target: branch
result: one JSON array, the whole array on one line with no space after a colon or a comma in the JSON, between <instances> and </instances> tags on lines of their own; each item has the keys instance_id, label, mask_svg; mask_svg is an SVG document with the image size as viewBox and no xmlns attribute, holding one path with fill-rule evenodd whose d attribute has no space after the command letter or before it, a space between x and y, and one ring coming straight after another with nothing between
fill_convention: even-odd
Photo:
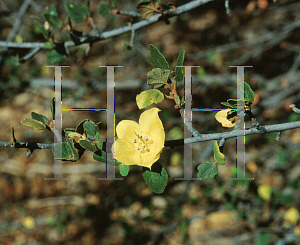
<instances>
[{"instance_id":1,"label":"branch","mask_svg":"<svg viewBox=\"0 0 300 245\"><path fill-rule=\"evenodd\" d=\"M218 140L232 138L239 136L258 134L274 132L283 131L291 129L300 128L300 121L295 121L297 122L286 123L271 125L264 126L265 132L260 131L256 128L252 128L245 130L234 130L230 132L219 133L207 134L201 134L200 136L189 138L177 140L171 140L165 142L165 147L170 147L181 146L179 145L194 143L214 140ZM51 149L54 143L39 143L17 142L15 144L13 147L10 142L0 141L0 147L20 148L33 149ZM103 148L107 146L104 141Z\"/></svg>"},{"instance_id":2,"label":"branch","mask_svg":"<svg viewBox=\"0 0 300 245\"><path fill-rule=\"evenodd\" d=\"M6 40L6 42L11 42L15 35L17 33L22 22L23 15L24 15L27 8L30 5L31 1L32 0L26 0L22 5L17 15L17 17L16 22L15 22L11 32L10 33ZM8 47L3 47L3 48L0 53L0 63L2 60L2 55L7 51Z\"/></svg>"},{"instance_id":3,"label":"branch","mask_svg":"<svg viewBox=\"0 0 300 245\"><path fill-rule=\"evenodd\" d=\"M80 38L76 43L76 45L74 41L65 41L65 47L71 47L80 45L86 43L92 43L98 41L107 39L116 36L118 36L127 32L135 31L144 27L163 20L161 17L164 15L166 18L170 18L174 16L177 16L196 8L204 4L214 0L195 0L191 2L178 7L176 11L164 11L164 14L156 14L149 18L136 23L132 25L119 28L99 34L87 34L87 36ZM36 48L47 49L47 47L44 47L44 43L38 42L17 43L13 42L9 39L8 42L0 41L0 47L9 48Z\"/></svg>"},{"instance_id":4,"label":"branch","mask_svg":"<svg viewBox=\"0 0 300 245\"><path fill-rule=\"evenodd\" d=\"M233 138L239 136L249 135L267 133L274 132L283 131L300 127L300 121L295 121L297 122L286 123L271 125L264 126L265 130L265 132L263 132L256 128L252 128L245 130L236 130L229 132L222 133L206 134L202 134L202 135L198 137L188 138L184 139L184 144L186 144L200 142L212 140L219 140L223 138L227 139L229 138Z\"/></svg>"}]
</instances>

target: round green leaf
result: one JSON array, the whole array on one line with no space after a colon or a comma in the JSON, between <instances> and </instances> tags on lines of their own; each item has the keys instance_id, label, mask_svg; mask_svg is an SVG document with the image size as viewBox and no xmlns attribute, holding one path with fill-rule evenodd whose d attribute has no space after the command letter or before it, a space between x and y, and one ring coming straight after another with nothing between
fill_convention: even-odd
<instances>
[{"instance_id":1,"label":"round green leaf","mask_svg":"<svg viewBox=\"0 0 300 245\"><path fill-rule=\"evenodd\" d=\"M95 140L97 131L99 134L100 132L98 126L91 121L87 121L83 123L83 128L85 129L87 137L92 140Z\"/></svg>"},{"instance_id":2,"label":"round green leaf","mask_svg":"<svg viewBox=\"0 0 300 245\"><path fill-rule=\"evenodd\" d=\"M50 26L54 28L59 29L61 28L62 23L58 16L58 14L57 12L54 4L53 4L49 6L51 7L46 7L46 9L44 13L44 17L46 21L50 24Z\"/></svg>"},{"instance_id":3,"label":"round green leaf","mask_svg":"<svg viewBox=\"0 0 300 245\"><path fill-rule=\"evenodd\" d=\"M129 172L129 166L121 164L119 165L120 173L122 176L127 176Z\"/></svg>"},{"instance_id":4,"label":"round green leaf","mask_svg":"<svg viewBox=\"0 0 300 245\"><path fill-rule=\"evenodd\" d=\"M26 118L25 120L21 121L21 125L22 124L26 126L32 127L32 128L40 130L44 130L46 127L47 126L43 123L37 120L33 119Z\"/></svg>"},{"instance_id":5,"label":"round green leaf","mask_svg":"<svg viewBox=\"0 0 300 245\"><path fill-rule=\"evenodd\" d=\"M142 92L136 96L136 101L139 108L140 109L142 109L154 103L158 104L164 100L164 96L163 93L156 89L151 89Z\"/></svg>"},{"instance_id":6,"label":"round green leaf","mask_svg":"<svg viewBox=\"0 0 300 245\"><path fill-rule=\"evenodd\" d=\"M90 142L86 140L80 140L79 143L81 147L87 150L89 150L93 152L97 150L97 147L93 144Z\"/></svg>"},{"instance_id":7,"label":"round green leaf","mask_svg":"<svg viewBox=\"0 0 300 245\"><path fill-rule=\"evenodd\" d=\"M58 156L58 152L62 152L62 156L61 156L62 158L61 159L64 160L71 160L70 158L72 154L72 153L66 142L61 143L63 144L56 144L52 146L52 151L54 155L55 159L59 159L61 158Z\"/></svg>"},{"instance_id":8,"label":"round green leaf","mask_svg":"<svg viewBox=\"0 0 300 245\"><path fill-rule=\"evenodd\" d=\"M158 194L162 193L167 185L168 175L166 171L163 167L161 167L161 171L160 173L158 172L151 171L145 168L142 169L146 171L143 172L143 177L146 183L152 191Z\"/></svg>"},{"instance_id":9,"label":"round green leaf","mask_svg":"<svg viewBox=\"0 0 300 245\"><path fill-rule=\"evenodd\" d=\"M206 161L199 165L197 169L199 170L198 177L198 179L202 180L208 178L212 178L217 174L218 170L217 166L212 162L210 161Z\"/></svg>"},{"instance_id":10,"label":"round green leaf","mask_svg":"<svg viewBox=\"0 0 300 245\"><path fill-rule=\"evenodd\" d=\"M101 162L106 163L110 165L117 166L120 164L117 160L113 158L113 154L111 153L106 154L106 152L102 150L98 150L93 153L93 158L98 161ZM106 157L107 155L107 159Z\"/></svg>"},{"instance_id":11,"label":"round green leaf","mask_svg":"<svg viewBox=\"0 0 300 245\"><path fill-rule=\"evenodd\" d=\"M148 85L163 84L167 84L169 78L170 78L175 75L174 71L169 70L165 69L155 68L148 72L147 75L147 83Z\"/></svg>"},{"instance_id":12,"label":"round green leaf","mask_svg":"<svg viewBox=\"0 0 300 245\"><path fill-rule=\"evenodd\" d=\"M219 164L224 165L225 165L225 158L224 154L220 152L219 146L218 145L216 140L214 143L214 149L213 147L214 153L214 158Z\"/></svg>"},{"instance_id":13,"label":"round green leaf","mask_svg":"<svg viewBox=\"0 0 300 245\"><path fill-rule=\"evenodd\" d=\"M70 3L65 3L65 5L64 6L70 18L71 19L75 21L77 23L79 23L83 21L88 12L87 10L82 4L78 3L77 4L69 2Z\"/></svg>"},{"instance_id":14,"label":"round green leaf","mask_svg":"<svg viewBox=\"0 0 300 245\"><path fill-rule=\"evenodd\" d=\"M105 18L109 17L111 13L111 9L108 5L104 4L101 4L98 10L98 14L101 16Z\"/></svg>"},{"instance_id":15,"label":"round green leaf","mask_svg":"<svg viewBox=\"0 0 300 245\"><path fill-rule=\"evenodd\" d=\"M53 50L48 54L47 59L49 63L59 63L64 61L66 57L66 56L59 53L55 50Z\"/></svg>"}]
</instances>

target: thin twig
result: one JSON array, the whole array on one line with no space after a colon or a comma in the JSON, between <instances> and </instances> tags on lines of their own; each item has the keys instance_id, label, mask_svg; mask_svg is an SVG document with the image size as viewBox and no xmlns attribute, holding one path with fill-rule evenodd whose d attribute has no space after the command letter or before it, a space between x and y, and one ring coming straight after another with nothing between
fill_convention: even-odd
<instances>
[{"instance_id":1,"label":"thin twig","mask_svg":"<svg viewBox=\"0 0 300 245\"><path fill-rule=\"evenodd\" d=\"M289 71L288 70L287 77L287 86L289 85L291 78L295 75L296 71L298 68L300 64L300 55L298 52L298 55Z\"/></svg>"},{"instance_id":2,"label":"thin twig","mask_svg":"<svg viewBox=\"0 0 300 245\"><path fill-rule=\"evenodd\" d=\"M136 11L128 11L124 10L120 10L116 13L122 15L128 15L134 17L140 17L140 13Z\"/></svg>"},{"instance_id":3,"label":"thin twig","mask_svg":"<svg viewBox=\"0 0 300 245\"><path fill-rule=\"evenodd\" d=\"M290 105L290 106L294 112L295 112L299 114L300 113L300 109L299 109L293 104Z\"/></svg>"},{"instance_id":4,"label":"thin twig","mask_svg":"<svg viewBox=\"0 0 300 245\"><path fill-rule=\"evenodd\" d=\"M6 42L11 42L18 31L20 26L22 22L23 15L24 15L27 8L31 2L31 0L25 0L25 1L22 5L17 15L17 18L12 29L12 30L6 40ZM1 62L3 57L2 57L5 52L6 52L8 48L4 46L0 53L0 62Z\"/></svg>"},{"instance_id":5,"label":"thin twig","mask_svg":"<svg viewBox=\"0 0 300 245\"><path fill-rule=\"evenodd\" d=\"M130 47L133 47L134 38L135 36L135 31L133 28L131 31Z\"/></svg>"},{"instance_id":6,"label":"thin twig","mask_svg":"<svg viewBox=\"0 0 300 245\"><path fill-rule=\"evenodd\" d=\"M35 55L35 54L39 52L41 48L39 47L34 48L33 50L23 57L22 58L22 59L20 60L25 61L29 59Z\"/></svg>"},{"instance_id":7,"label":"thin twig","mask_svg":"<svg viewBox=\"0 0 300 245\"><path fill-rule=\"evenodd\" d=\"M71 47L80 45L86 43L92 43L98 41L103 40L117 36L133 30L131 29L137 30L150 25L157 22L161 21L162 14L156 14L149 18L138 22L132 25L119 28L99 34L95 33L87 34L83 37L79 39L76 43L71 40L65 42L65 47ZM180 15L198 7L213 0L195 0L193 1L178 7L176 11L172 11L168 10L164 12L164 17L169 18ZM44 43L36 42L26 43L16 43L11 41L6 42L0 41L0 47L11 48L35 48L39 47L42 49L47 49L47 47L44 47Z\"/></svg>"}]
</instances>

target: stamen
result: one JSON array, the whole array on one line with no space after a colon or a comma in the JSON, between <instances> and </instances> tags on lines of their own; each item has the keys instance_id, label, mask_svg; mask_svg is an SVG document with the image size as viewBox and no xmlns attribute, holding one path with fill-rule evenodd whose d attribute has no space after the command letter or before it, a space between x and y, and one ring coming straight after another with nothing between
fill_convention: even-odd
<instances>
[{"instance_id":1,"label":"stamen","mask_svg":"<svg viewBox=\"0 0 300 245\"><path fill-rule=\"evenodd\" d=\"M136 139L132 139L132 143L136 143Z\"/></svg>"},{"instance_id":2,"label":"stamen","mask_svg":"<svg viewBox=\"0 0 300 245\"><path fill-rule=\"evenodd\" d=\"M147 136L143 136L142 139L147 140L148 139Z\"/></svg>"},{"instance_id":3,"label":"stamen","mask_svg":"<svg viewBox=\"0 0 300 245\"><path fill-rule=\"evenodd\" d=\"M135 147L135 150L139 150L139 148L137 147Z\"/></svg>"},{"instance_id":4,"label":"stamen","mask_svg":"<svg viewBox=\"0 0 300 245\"><path fill-rule=\"evenodd\" d=\"M141 134L138 134L138 138L141 138L142 137Z\"/></svg>"},{"instance_id":5,"label":"stamen","mask_svg":"<svg viewBox=\"0 0 300 245\"><path fill-rule=\"evenodd\" d=\"M140 147L143 149L146 147L144 145Z\"/></svg>"}]
</instances>

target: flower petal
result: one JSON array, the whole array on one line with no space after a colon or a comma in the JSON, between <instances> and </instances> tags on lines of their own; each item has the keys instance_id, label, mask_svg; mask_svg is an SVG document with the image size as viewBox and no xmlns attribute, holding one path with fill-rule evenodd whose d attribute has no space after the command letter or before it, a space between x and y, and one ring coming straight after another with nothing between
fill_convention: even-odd
<instances>
[{"instance_id":1,"label":"flower petal","mask_svg":"<svg viewBox=\"0 0 300 245\"><path fill-rule=\"evenodd\" d=\"M155 162L159 159L160 155L161 154L155 154L155 152L153 151L146 153L143 154L136 150L135 149L133 144L127 140L122 138L121 139L119 138L113 145L111 150L114 154L114 158L118 161L122 163L124 165L134 165L143 166L151 169L152 164Z\"/></svg>"},{"instance_id":2,"label":"flower petal","mask_svg":"<svg viewBox=\"0 0 300 245\"><path fill-rule=\"evenodd\" d=\"M158 116L158 112L161 111L157 108L152 108L142 113L139 120L139 125L140 123L141 128L145 133L148 136L155 141L153 151L157 153L156 154L160 152L162 147L164 147L165 139L165 134L162 122Z\"/></svg>"},{"instance_id":3,"label":"flower petal","mask_svg":"<svg viewBox=\"0 0 300 245\"><path fill-rule=\"evenodd\" d=\"M112 153L114 154L114 158L118 161L125 165L139 165L140 162L141 164L141 158L140 153L136 151L133 144L127 140L122 138L119 138L119 139L115 141L112 147Z\"/></svg>"},{"instance_id":4,"label":"flower petal","mask_svg":"<svg viewBox=\"0 0 300 245\"><path fill-rule=\"evenodd\" d=\"M136 138L136 134L135 133L139 134L143 133L141 132L141 128L139 124L131 120L123 120L117 125L116 130L116 131L118 138L125 138L130 141L135 138Z\"/></svg>"}]
</instances>

